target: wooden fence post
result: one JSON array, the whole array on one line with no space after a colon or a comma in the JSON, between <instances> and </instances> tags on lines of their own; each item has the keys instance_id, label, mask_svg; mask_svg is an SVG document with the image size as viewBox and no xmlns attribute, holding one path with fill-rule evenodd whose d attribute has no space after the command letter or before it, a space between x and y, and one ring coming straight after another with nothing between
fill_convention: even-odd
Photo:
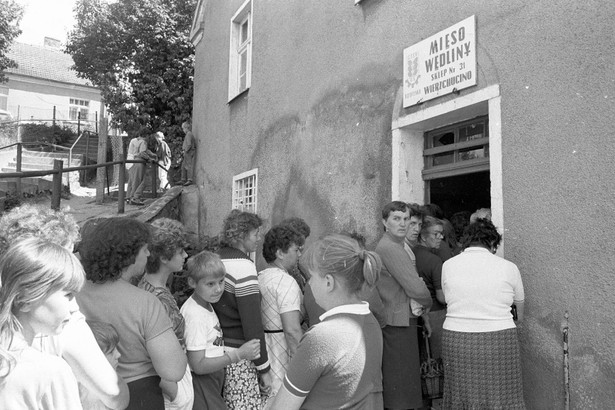
<instances>
[{"instance_id":1,"label":"wooden fence post","mask_svg":"<svg viewBox=\"0 0 615 410\"><path fill-rule=\"evenodd\" d=\"M17 146L16 167L16 172L21 172L22 168L22 144L18 142ZM22 189L21 178L17 178L16 181L16 196L21 199L22 193Z\"/></svg>"},{"instance_id":2,"label":"wooden fence post","mask_svg":"<svg viewBox=\"0 0 615 410\"><path fill-rule=\"evenodd\" d=\"M101 116L100 121L100 131L98 141L98 149L97 162L100 164L106 162L107 148L107 123L108 121L106 117ZM105 177L106 175L105 169L101 167L97 169L96 197L96 204L102 204L104 200Z\"/></svg>"},{"instance_id":3,"label":"wooden fence post","mask_svg":"<svg viewBox=\"0 0 615 410\"><path fill-rule=\"evenodd\" d=\"M121 163L117 169L119 170L118 181L118 214L123 214L125 211L125 174L126 172L125 163Z\"/></svg>"},{"instance_id":4,"label":"wooden fence post","mask_svg":"<svg viewBox=\"0 0 615 410\"><path fill-rule=\"evenodd\" d=\"M61 193L62 189L62 178L63 160L54 160L53 169L60 172L53 174L52 193L52 197L51 208L56 210L60 210Z\"/></svg>"}]
</instances>

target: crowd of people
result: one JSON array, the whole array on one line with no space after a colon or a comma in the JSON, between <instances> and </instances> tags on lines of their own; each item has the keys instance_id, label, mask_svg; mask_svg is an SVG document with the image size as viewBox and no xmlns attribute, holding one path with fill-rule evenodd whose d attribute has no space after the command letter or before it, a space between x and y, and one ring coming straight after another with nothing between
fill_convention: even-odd
<instances>
[{"instance_id":1,"label":"crowd of people","mask_svg":"<svg viewBox=\"0 0 615 410\"><path fill-rule=\"evenodd\" d=\"M151 189L161 192L168 188L171 184L168 174L172 163L172 152L165 139L165 135L160 131L153 133L148 133L146 129L141 129L129 142L126 159L131 161L140 160L139 162L127 162L126 166L128 177L128 184L126 190L126 203L133 205L142 206L146 204L142 199L143 193L147 184L146 177L147 171L156 168L158 177L155 185ZM191 119L182 123L182 130L184 134L184 139L182 144L181 179L176 184L187 186L193 184L196 149L196 140L192 132Z\"/></svg>"},{"instance_id":2,"label":"crowd of people","mask_svg":"<svg viewBox=\"0 0 615 410\"><path fill-rule=\"evenodd\" d=\"M373 251L366 249L365 238L355 232L330 234L309 241L310 228L302 218L289 218L265 231L265 221L253 213L233 209L225 218L217 251L201 250L188 257L185 227L178 221L162 217L147 225L127 216L89 221L80 229L68 214L26 204L0 217L0 408L21 409L281 409L427 409L433 405L443 409L524 409L516 323L523 319L524 288L516 265L494 254L502 240L486 209L452 215L450 223L435 205L421 206L393 200L382 208L383 233ZM444 364L444 397L433 404L423 393L421 369L422 335L426 335L432 356ZM167 286L174 273L183 272L192 294L180 304ZM267 264L259 270L254 261L259 251Z\"/></svg>"}]
</instances>

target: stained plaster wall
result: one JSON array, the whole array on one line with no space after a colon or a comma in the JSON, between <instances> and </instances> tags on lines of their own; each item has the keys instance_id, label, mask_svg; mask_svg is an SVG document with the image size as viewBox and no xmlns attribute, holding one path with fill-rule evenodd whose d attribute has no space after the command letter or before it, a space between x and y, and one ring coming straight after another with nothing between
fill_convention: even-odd
<instances>
[{"instance_id":1,"label":"stained plaster wall","mask_svg":"<svg viewBox=\"0 0 615 410\"><path fill-rule=\"evenodd\" d=\"M194 116L195 132L200 141L198 175L201 234L215 234L230 207L232 175L259 167L258 210L271 224L293 214L304 217L313 228L313 238L332 230L357 229L373 244L380 232L378 209L391 198L391 117L395 94L401 84L401 50L475 13L477 24L478 88L499 84L501 92L503 192L506 258L516 262L522 271L526 292L527 319L520 330L526 403L530 409L562 409L564 402L561 325L565 310L570 313L570 367L571 409L609 409L615 401L615 368L613 282L613 235L610 222L615 210L613 117L615 89L612 22L615 15L615 4L599 1L534 1L456 2L364 0L358 7L351 1L254 1L252 89L227 105L229 21L241 1L209 1L206 6L204 39L197 47ZM456 97L450 96L424 104L430 106Z\"/></svg>"}]
</instances>

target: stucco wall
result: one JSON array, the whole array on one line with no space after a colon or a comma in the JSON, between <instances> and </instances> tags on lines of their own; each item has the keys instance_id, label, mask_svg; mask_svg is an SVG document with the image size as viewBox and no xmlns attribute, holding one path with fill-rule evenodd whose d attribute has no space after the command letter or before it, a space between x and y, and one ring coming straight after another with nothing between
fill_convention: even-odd
<instances>
[{"instance_id":1,"label":"stucco wall","mask_svg":"<svg viewBox=\"0 0 615 410\"><path fill-rule=\"evenodd\" d=\"M70 98L89 100L89 117L93 121L95 117L95 112L101 113L101 98L100 93L97 89L71 84L62 83L9 74L9 80L7 85L9 89L8 100L8 109L15 119L19 118L24 120L33 119L51 119L53 115L53 107L56 106L56 119L63 120L69 120Z\"/></svg>"},{"instance_id":2,"label":"stucco wall","mask_svg":"<svg viewBox=\"0 0 615 410\"><path fill-rule=\"evenodd\" d=\"M211 235L217 232L231 204L231 176L259 167L258 212L273 224L286 216L303 216L313 228L314 237L333 230L358 229L372 245L380 233L378 213L381 205L391 199L391 119L395 94L401 84L401 50L475 13L477 26L478 89L498 83L501 93L503 187L506 257L519 265L525 282L527 319L520 329L526 402L531 409L560 409L564 402L561 324L565 310L570 312L571 407L577 409L609 409L615 401L615 368L613 282L613 235L610 222L615 210L613 119L615 115L615 68L613 23L615 4L601 1L531 1L457 2L364 0L359 7L350 0L335 1L325 0L273 2L255 1L254 8L252 87L248 92L227 105L229 21L242 1L215 1L206 4L204 38L197 48L195 78L194 127L200 142L197 179L200 195L200 232ZM449 96L423 104L427 107L456 97Z\"/></svg>"}]
</instances>

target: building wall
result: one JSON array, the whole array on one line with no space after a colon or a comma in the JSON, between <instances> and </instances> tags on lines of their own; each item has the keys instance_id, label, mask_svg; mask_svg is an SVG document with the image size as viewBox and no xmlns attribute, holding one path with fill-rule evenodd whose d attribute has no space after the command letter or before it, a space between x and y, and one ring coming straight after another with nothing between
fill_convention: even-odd
<instances>
[{"instance_id":1,"label":"building wall","mask_svg":"<svg viewBox=\"0 0 615 410\"><path fill-rule=\"evenodd\" d=\"M6 85L9 89L8 96L8 109L15 119L26 120L30 119L51 120L53 116L53 108L56 107L56 119L63 120L69 120L70 98L89 101L89 119L95 122L96 112L101 113L101 100L100 91L95 88L76 85L17 75L8 73L9 80Z\"/></svg>"},{"instance_id":2,"label":"building wall","mask_svg":"<svg viewBox=\"0 0 615 410\"><path fill-rule=\"evenodd\" d=\"M303 216L313 228L313 238L332 231L358 229L372 246L380 234L379 209L392 198L391 127L396 96L401 85L403 49L472 15L476 15L478 86L461 91L461 95L498 84L501 103L503 220L506 257L521 268L526 290L526 319L520 329L526 402L531 409L558 409L564 406L562 327L565 311L570 315L570 367L571 409L609 409L615 401L615 367L613 286L615 258L609 246L615 239L609 224L615 211L612 120L615 116L615 68L613 22L615 4L595 0L536 2L530 0L479 2L364 0L357 7L352 0L332 1L327 0L272 2L254 0L252 85L248 92L227 103L229 22L242 0L208 1L204 13L204 35L196 50L194 130L199 140L197 182L200 193L200 234L216 235L230 206L232 176L256 167L259 171L258 212L272 224L288 216ZM401 116L458 98L454 94L402 111Z\"/></svg>"}]
</instances>

